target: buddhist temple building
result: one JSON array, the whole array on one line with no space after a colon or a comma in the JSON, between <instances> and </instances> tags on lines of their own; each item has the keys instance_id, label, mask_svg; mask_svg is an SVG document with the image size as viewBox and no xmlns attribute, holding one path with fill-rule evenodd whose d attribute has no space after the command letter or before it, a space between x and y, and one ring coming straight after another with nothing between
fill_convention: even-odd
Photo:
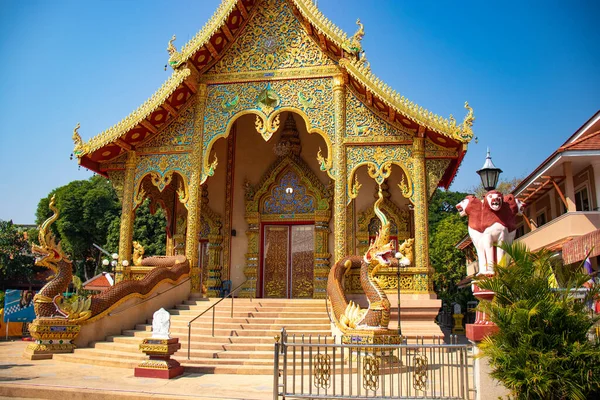
<instances>
[{"instance_id":1,"label":"buddhist temple building","mask_svg":"<svg viewBox=\"0 0 600 400\"><path fill-rule=\"evenodd\" d=\"M115 280L136 279L132 269L132 229L137 207L149 198L152 208L162 207L167 219L167 255L184 254L191 262L192 292L218 296L223 281L230 280L233 287L243 284L240 297L301 298L325 298L327 275L334 262L349 254L363 254L378 230L379 221L372 210L379 185L386 197L382 209L391 222L391 238L396 247L407 238L414 238L414 263L397 279L395 271L382 271L380 283L394 294L399 283L403 292L434 298L428 254L428 202L437 187L450 187L472 137L473 110L465 102L466 114L462 122L438 116L405 98L372 74L360 41L366 30L358 21L356 34L346 35L322 14L311 0L223 0L209 22L187 43L177 49L175 36L168 43L168 65L173 73L151 97L120 122L86 141L81 138L78 125L73 134L78 164L109 179L122 201L119 259ZM345 287L350 294L358 288L358 271L351 271Z\"/></svg>"}]
</instances>

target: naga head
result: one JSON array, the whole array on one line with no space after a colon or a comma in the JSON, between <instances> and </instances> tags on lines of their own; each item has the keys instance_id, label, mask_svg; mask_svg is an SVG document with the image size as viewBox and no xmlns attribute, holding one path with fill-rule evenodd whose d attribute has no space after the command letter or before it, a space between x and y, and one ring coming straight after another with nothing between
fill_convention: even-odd
<instances>
[{"instance_id":1,"label":"naga head","mask_svg":"<svg viewBox=\"0 0 600 400\"><path fill-rule=\"evenodd\" d=\"M380 185L378 195L379 199L375 202L374 209L375 213L378 217L380 219L381 225L380 229L373 243L372 242L364 256L364 261L368 263L372 262L373 260L377 260L381 266L389 266L393 257L393 245L389 237L390 223L385 214L381 211L379 207L383 200L383 195Z\"/></svg>"},{"instance_id":2,"label":"naga head","mask_svg":"<svg viewBox=\"0 0 600 400\"><path fill-rule=\"evenodd\" d=\"M55 206L55 198L54 194L50 201L49 208L55 213L40 226L38 238L40 245L32 244L32 252L36 258L35 265L48 268L57 273L57 266L56 264L62 260L69 261L61 248L60 243L56 245L54 236L51 230L49 229L51 224L55 222L59 214L57 209Z\"/></svg>"},{"instance_id":3,"label":"naga head","mask_svg":"<svg viewBox=\"0 0 600 400\"><path fill-rule=\"evenodd\" d=\"M490 209L495 212L499 211L502 207L503 201L503 195L499 191L493 190L487 193L485 197L486 202Z\"/></svg>"}]
</instances>

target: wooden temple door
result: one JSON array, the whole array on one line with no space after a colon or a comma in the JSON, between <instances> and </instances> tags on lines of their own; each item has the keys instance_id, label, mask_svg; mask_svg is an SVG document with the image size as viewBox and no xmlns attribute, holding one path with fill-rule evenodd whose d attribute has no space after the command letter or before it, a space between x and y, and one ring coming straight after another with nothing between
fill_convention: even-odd
<instances>
[{"instance_id":1,"label":"wooden temple door","mask_svg":"<svg viewBox=\"0 0 600 400\"><path fill-rule=\"evenodd\" d=\"M268 298L312 298L313 294L314 260L314 225L304 225L271 224L263 226L263 240L262 257L263 263L262 267L263 297Z\"/></svg>"}]
</instances>

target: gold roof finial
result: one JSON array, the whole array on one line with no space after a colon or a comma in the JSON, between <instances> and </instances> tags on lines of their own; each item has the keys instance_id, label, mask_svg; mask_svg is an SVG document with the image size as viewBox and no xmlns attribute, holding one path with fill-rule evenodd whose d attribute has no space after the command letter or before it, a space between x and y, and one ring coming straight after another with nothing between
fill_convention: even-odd
<instances>
[{"instance_id":1,"label":"gold roof finial","mask_svg":"<svg viewBox=\"0 0 600 400\"><path fill-rule=\"evenodd\" d=\"M176 35L173 35L171 39L169 40L167 50L170 56L171 56L177 52L177 50L173 43L176 39Z\"/></svg>"},{"instance_id":2,"label":"gold roof finial","mask_svg":"<svg viewBox=\"0 0 600 400\"><path fill-rule=\"evenodd\" d=\"M73 153L79 158L82 154L87 152L86 150L86 146L83 142L81 136L80 136L78 131L80 127L80 123L77 123L77 124L73 131L72 139L74 143L74 148Z\"/></svg>"},{"instance_id":3,"label":"gold roof finial","mask_svg":"<svg viewBox=\"0 0 600 400\"><path fill-rule=\"evenodd\" d=\"M365 34L364 25L360 21L360 19L357 19L356 24L358 25L358 29L354 34L348 41L346 44L346 49L351 52L357 55L362 52L362 47L361 42Z\"/></svg>"},{"instance_id":4,"label":"gold roof finial","mask_svg":"<svg viewBox=\"0 0 600 400\"><path fill-rule=\"evenodd\" d=\"M173 43L176 39L176 35L173 35L168 44L167 50L170 56L168 61L169 65L173 68L175 68L181 63L182 57L180 53L177 50Z\"/></svg>"},{"instance_id":5,"label":"gold roof finial","mask_svg":"<svg viewBox=\"0 0 600 400\"><path fill-rule=\"evenodd\" d=\"M463 137L472 137L473 134L472 129L473 122L475 119L473 111L473 110L469 105L467 100L464 107L468 110L468 111L467 115L466 115L462 124L462 127L461 132Z\"/></svg>"}]
</instances>

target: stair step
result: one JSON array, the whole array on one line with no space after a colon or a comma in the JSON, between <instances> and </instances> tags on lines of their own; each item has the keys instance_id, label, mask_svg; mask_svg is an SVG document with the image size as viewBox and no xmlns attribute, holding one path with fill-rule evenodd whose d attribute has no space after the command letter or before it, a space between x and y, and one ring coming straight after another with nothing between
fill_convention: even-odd
<instances>
[{"instance_id":1,"label":"stair step","mask_svg":"<svg viewBox=\"0 0 600 400\"><path fill-rule=\"evenodd\" d=\"M171 314L170 336L180 338L181 348L171 357L184 365L186 372L192 373L247 374L273 374L274 338L280 335L283 327L291 337L295 334L297 338L311 335L332 341L329 320L323 300L235 299L232 318L230 300L226 300L215 307L214 324L214 337L212 332L213 316L212 310L195 320L192 325L190 343L187 343L189 329L187 323L216 303L220 299L204 299L197 295L192 295L189 299L169 310ZM146 338L151 337L152 319L136 325L133 329L123 330L120 335L108 336L105 341L92 343L88 348L76 349L74 353L55 355L57 360L79 363L126 368L134 368L148 357L139 350L139 344ZM307 352L303 357L307 363L310 356ZM190 361L186 358L190 348Z\"/></svg>"}]
</instances>

